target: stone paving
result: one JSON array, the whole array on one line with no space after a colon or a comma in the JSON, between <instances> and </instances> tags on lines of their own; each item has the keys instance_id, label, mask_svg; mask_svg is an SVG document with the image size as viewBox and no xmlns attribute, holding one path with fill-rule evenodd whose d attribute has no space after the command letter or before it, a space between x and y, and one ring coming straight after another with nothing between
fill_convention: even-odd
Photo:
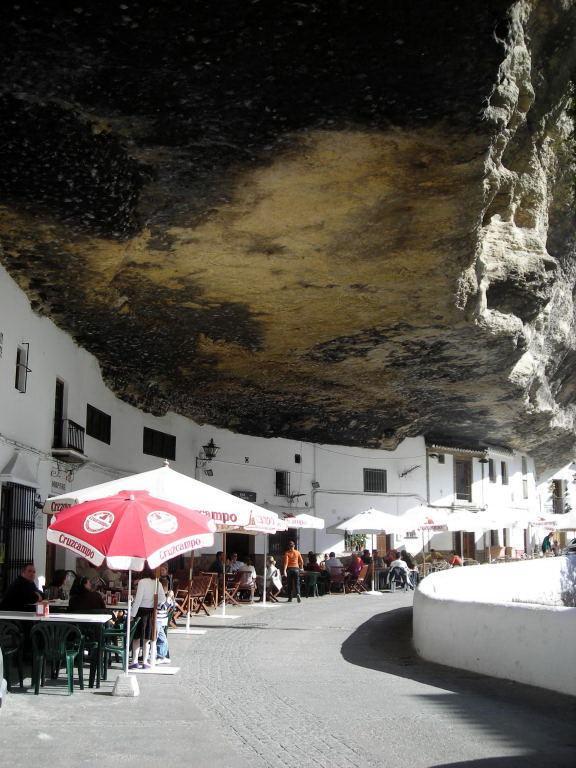
<instances>
[{"instance_id":1,"label":"stone paving","mask_svg":"<svg viewBox=\"0 0 576 768\"><path fill-rule=\"evenodd\" d=\"M12 694L0 715L0 765L28 766L39 762L64 768L107 765L140 767L187 765L199 768L387 768L393 766L491 768L498 766L576 766L575 699L423 662L414 656L410 644L411 594L399 593L376 596L330 596L266 609L245 607L235 610L238 620L193 619L193 627L206 629L205 635L170 636L171 654L182 669L177 676L139 675L141 694L136 700L111 697L112 679L99 689L66 695L63 682L48 686L37 698L30 692Z\"/></svg>"}]
</instances>

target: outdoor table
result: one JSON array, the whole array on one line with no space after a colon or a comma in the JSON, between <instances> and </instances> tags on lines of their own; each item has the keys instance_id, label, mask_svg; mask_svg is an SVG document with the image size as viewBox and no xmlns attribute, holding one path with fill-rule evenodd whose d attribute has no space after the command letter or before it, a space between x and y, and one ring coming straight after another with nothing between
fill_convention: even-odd
<instances>
[{"instance_id":1,"label":"outdoor table","mask_svg":"<svg viewBox=\"0 0 576 768\"><path fill-rule=\"evenodd\" d=\"M99 625L98 640L98 661L96 675L96 688L100 687L101 670L102 662L102 650L104 643L104 626L111 618L110 613L92 613L88 614L82 613L52 613L46 616L42 615L38 615L32 611L0 611L0 621L4 620L11 621L27 621L34 622L84 624Z\"/></svg>"}]
</instances>

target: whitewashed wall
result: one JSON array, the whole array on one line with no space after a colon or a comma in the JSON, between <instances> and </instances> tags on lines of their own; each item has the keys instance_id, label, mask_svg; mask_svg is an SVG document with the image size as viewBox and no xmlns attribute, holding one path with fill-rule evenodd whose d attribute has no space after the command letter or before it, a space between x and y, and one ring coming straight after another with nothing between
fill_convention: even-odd
<instances>
[{"instance_id":1,"label":"whitewashed wall","mask_svg":"<svg viewBox=\"0 0 576 768\"><path fill-rule=\"evenodd\" d=\"M576 608L572 607L576 601L576 564L574 558L558 557L504 564L453 569L428 576L421 583L414 598L414 646L421 656L434 662L576 695Z\"/></svg>"},{"instance_id":2,"label":"whitewashed wall","mask_svg":"<svg viewBox=\"0 0 576 768\"><path fill-rule=\"evenodd\" d=\"M279 511L307 511L326 519L327 532L301 531L299 544L304 551L344 551L343 536L332 527L345 519L372 506L398 514L429 499L432 504L449 506L454 503L452 456L447 455L445 466L429 461L430 477L427 481L425 442L422 437L405 439L394 452L337 446L314 445L294 440L257 438L197 424L172 413L158 419L119 400L104 384L97 361L50 321L33 313L26 296L0 267L0 331L3 335L0 363L0 471L18 449L42 499L75 488L86 487L124 475L161 466L162 460L142 453L142 433L144 425L177 436L176 460L171 465L177 470L227 491L246 490L256 492L257 502ZM63 476L53 476L56 466L51 456L56 377L66 381L66 417L85 427L87 402L111 416L111 445L85 435L85 452L89 460L68 483ZM28 387L25 395L17 391L14 384L17 345L25 341L30 344ZM386 469L388 484L387 494L363 493L363 468ZM210 466L211 478L195 463L201 448L212 437L221 450ZM289 471L292 499L275 496L275 470ZM35 557L40 573L45 564L44 516L39 515ZM481 505L488 481L481 481L481 466L474 460L474 504ZM413 553L421 549L421 541L396 539ZM435 546L450 550L452 535L444 535ZM73 556L60 553L58 565L73 566ZM256 552L264 551L261 537L255 541ZM502 495L489 503L509 503ZM515 475L510 466L511 483Z\"/></svg>"}]
</instances>

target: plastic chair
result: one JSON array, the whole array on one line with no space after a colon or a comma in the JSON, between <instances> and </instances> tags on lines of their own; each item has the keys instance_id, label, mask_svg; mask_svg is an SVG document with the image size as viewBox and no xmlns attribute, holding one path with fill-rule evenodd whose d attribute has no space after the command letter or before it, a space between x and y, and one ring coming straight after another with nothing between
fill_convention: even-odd
<instances>
[{"instance_id":1,"label":"plastic chair","mask_svg":"<svg viewBox=\"0 0 576 768\"><path fill-rule=\"evenodd\" d=\"M318 581L320 576L319 572L305 571L303 580L303 584L305 588L306 592L305 597L319 597Z\"/></svg>"},{"instance_id":2,"label":"plastic chair","mask_svg":"<svg viewBox=\"0 0 576 768\"><path fill-rule=\"evenodd\" d=\"M126 645L126 628L125 621L113 627L108 627L104 629L104 643L102 651L102 679L107 680L107 670L111 663L111 656L114 654L118 657L123 666L125 665L126 653L130 652L137 628L140 622L140 617L131 618L129 645L127 650Z\"/></svg>"},{"instance_id":3,"label":"plastic chair","mask_svg":"<svg viewBox=\"0 0 576 768\"><path fill-rule=\"evenodd\" d=\"M22 658L23 640L23 634L18 625L10 621L0 621L0 647L4 661L5 673L8 691L12 691L11 682L11 671L12 661L15 660L19 677L20 688L24 688L23 675L23 662Z\"/></svg>"},{"instance_id":4,"label":"plastic chair","mask_svg":"<svg viewBox=\"0 0 576 768\"><path fill-rule=\"evenodd\" d=\"M84 647L82 634L77 626L68 623L46 622L38 622L33 628L30 635L33 649L33 661L32 680L35 695L38 695L40 686L45 683L45 666L48 662L51 667L51 679L57 679L61 668L65 663L67 675L68 694L73 694L74 661L76 660L80 690L84 690L83 669L83 651Z\"/></svg>"}]
</instances>

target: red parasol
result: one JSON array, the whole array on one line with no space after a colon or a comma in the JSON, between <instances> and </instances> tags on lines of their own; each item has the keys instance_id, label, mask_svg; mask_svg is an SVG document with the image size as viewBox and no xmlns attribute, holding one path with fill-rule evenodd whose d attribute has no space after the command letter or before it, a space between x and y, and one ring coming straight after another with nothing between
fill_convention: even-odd
<instances>
[{"instance_id":1,"label":"red parasol","mask_svg":"<svg viewBox=\"0 0 576 768\"><path fill-rule=\"evenodd\" d=\"M150 496L147 491L122 491L115 496L85 502L68 508L56 514L47 531L48 541L71 550L98 566L106 559L109 568L125 570L142 570L147 559L150 568L155 568L163 562L191 550L212 545L214 524L202 514L177 504Z\"/></svg>"}]
</instances>

